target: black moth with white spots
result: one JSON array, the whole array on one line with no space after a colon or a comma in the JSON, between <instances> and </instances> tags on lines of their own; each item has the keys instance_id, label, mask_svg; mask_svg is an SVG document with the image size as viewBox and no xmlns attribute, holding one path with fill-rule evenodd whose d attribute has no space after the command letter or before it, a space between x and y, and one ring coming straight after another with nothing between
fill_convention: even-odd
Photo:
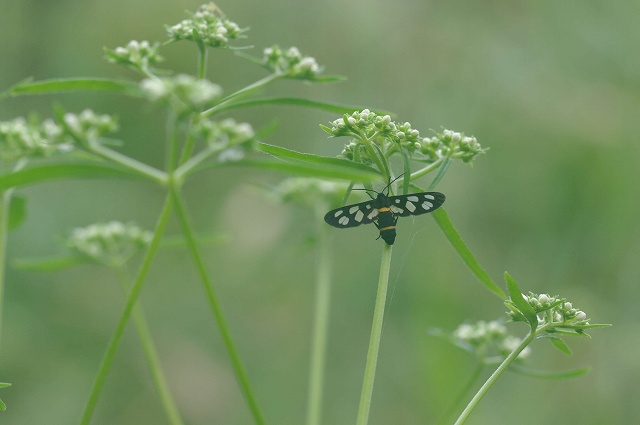
<instances>
[{"instance_id":1,"label":"black moth with white spots","mask_svg":"<svg viewBox=\"0 0 640 425\"><path fill-rule=\"evenodd\" d=\"M445 202L445 195L438 192L423 192L405 195L388 196L383 193L377 193L377 197L367 202L340 207L329 212L324 216L324 220L330 225L339 228L347 228L354 227L364 224L374 223L380 232L380 237L389 245L393 245L396 235L396 225L398 217L423 214L432 212L440 207Z\"/></svg>"}]
</instances>

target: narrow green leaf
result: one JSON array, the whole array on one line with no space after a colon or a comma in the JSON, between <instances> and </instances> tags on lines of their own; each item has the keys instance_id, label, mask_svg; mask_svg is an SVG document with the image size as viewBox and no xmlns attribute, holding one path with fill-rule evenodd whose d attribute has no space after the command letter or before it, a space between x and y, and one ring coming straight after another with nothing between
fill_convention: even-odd
<instances>
[{"instance_id":1,"label":"narrow green leaf","mask_svg":"<svg viewBox=\"0 0 640 425\"><path fill-rule=\"evenodd\" d=\"M131 178L137 176L129 170L119 166L104 162L61 162L57 163L45 163L34 165L18 171L0 175L0 192L13 187L18 187L50 181L63 179L96 178Z\"/></svg>"},{"instance_id":2,"label":"narrow green leaf","mask_svg":"<svg viewBox=\"0 0 640 425\"><path fill-rule=\"evenodd\" d=\"M223 165L236 166L245 166L265 169L282 172L299 176L336 179L349 181L354 180L364 182L376 180L377 178L367 171L360 170L356 168L343 167L330 164L318 164L311 166L304 164L292 162L282 162L259 160L252 160L248 159L234 162L228 162Z\"/></svg>"},{"instance_id":3,"label":"narrow green leaf","mask_svg":"<svg viewBox=\"0 0 640 425\"><path fill-rule=\"evenodd\" d=\"M66 92L93 91L118 93L141 98L143 94L137 83L125 80L121 80L94 78L71 78L69 79L53 79L38 81L25 80L6 90L0 93L0 99L11 96L48 94Z\"/></svg>"},{"instance_id":4,"label":"narrow green leaf","mask_svg":"<svg viewBox=\"0 0 640 425\"><path fill-rule=\"evenodd\" d=\"M311 100L302 98L290 97L269 97L267 98L254 99L235 102L222 106L218 111L235 109L252 107L270 105L288 105L311 108L322 110L338 114L352 113L353 111L365 109L363 106L343 105L334 103ZM378 114L389 114L391 113L380 110L375 112Z\"/></svg>"},{"instance_id":5,"label":"narrow green leaf","mask_svg":"<svg viewBox=\"0 0 640 425\"><path fill-rule=\"evenodd\" d=\"M12 194L9 206L9 220L8 225L11 230L18 228L24 221L27 215L26 206L27 201L24 196Z\"/></svg>"},{"instance_id":6,"label":"narrow green leaf","mask_svg":"<svg viewBox=\"0 0 640 425\"><path fill-rule=\"evenodd\" d=\"M451 158L447 157L439 167L436 175L431 183L428 188L428 191L432 191L442 179L446 173L451 163Z\"/></svg>"},{"instance_id":7,"label":"narrow green leaf","mask_svg":"<svg viewBox=\"0 0 640 425\"><path fill-rule=\"evenodd\" d=\"M0 411L5 411L6 409L6 405L1 399L0 401ZM9 386L12 384L8 383L0 383L0 388Z\"/></svg>"},{"instance_id":8,"label":"narrow green leaf","mask_svg":"<svg viewBox=\"0 0 640 425\"><path fill-rule=\"evenodd\" d=\"M402 194L405 195L409 193L410 182L411 178L411 166L409 156L405 149L400 148L400 151L402 155L403 161L403 176L406 177L402 179L403 185L402 190Z\"/></svg>"},{"instance_id":9,"label":"narrow green leaf","mask_svg":"<svg viewBox=\"0 0 640 425\"><path fill-rule=\"evenodd\" d=\"M462 239L459 233L457 232L444 208L441 207L431 214L440 228L451 244L458 253L464 262L474 275L492 292L503 300L507 298L505 294L481 266L473 254Z\"/></svg>"},{"instance_id":10,"label":"narrow green leaf","mask_svg":"<svg viewBox=\"0 0 640 425\"><path fill-rule=\"evenodd\" d=\"M277 146L262 143L258 143L258 149L281 160L307 166L311 169L318 168L323 168L326 170L334 170L346 173L356 174L364 177L364 181L370 181L374 180L380 176L379 172L373 168L363 164L333 157L327 157L306 153L302 153ZM339 179L345 177L335 177Z\"/></svg>"},{"instance_id":11,"label":"narrow green leaf","mask_svg":"<svg viewBox=\"0 0 640 425\"><path fill-rule=\"evenodd\" d=\"M524 298L522 294L520 289L515 281L508 272L504 274L510 298L513 303L520 311L522 313L533 330L537 329L538 321L537 314L533 308Z\"/></svg>"},{"instance_id":12,"label":"narrow green leaf","mask_svg":"<svg viewBox=\"0 0 640 425\"><path fill-rule=\"evenodd\" d=\"M547 339L551 340L550 341L558 350L567 355L572 355L572 352L570 348L566 343L565 341L558 337L551 337Z\"/></svg>"},{"instance_id":13,"label":"narrow green leaf","mask_svg":"<svg viewBox=\"0 0 640 425\"><path fill-rule=\"evenodd\" d=\"M92 263L78 256L70 255L63 256L57 256L37 258L22 258L14 259L10 264L15 268L25 270L40 272L46 272L59 270L74 266L81 264Z\"/></svg>"},{"instance_id":14,"label":"narrow green leaf","mask_svg":"<svg viewBox=\"0 0 640 425\"><path fill-rule=\"evenodd\" d=\"M530 368L519 365L511 365L510 370L517 373L528 376L536 378L547 379L565 379L577 377L582 376L589 372L592 369L590 367L586 367L582 368L563 371L548 371Z\"/></svg>"}]
</instances>

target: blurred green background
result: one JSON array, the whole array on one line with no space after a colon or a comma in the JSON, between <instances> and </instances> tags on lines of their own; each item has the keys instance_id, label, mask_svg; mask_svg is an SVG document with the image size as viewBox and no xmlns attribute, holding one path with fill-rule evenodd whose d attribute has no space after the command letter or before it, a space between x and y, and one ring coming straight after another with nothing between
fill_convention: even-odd
<instances>
[{"instance_id":1,"label":"blurred green background","mask_svg":"<svg viewBox=\"0 0 640 425\"><path fill-rule=\"evenodd\" d=\"M286 94L392 110L423 133L444 127L474 135L489 151L470 166L455 163L438 189L447 194L447 211L472 250L497 282L507 269L525 290L565 296L597 323L614 323L614 328L592 331L593 339L568 340L575 354L568 358L541 341L533 344L532 366L556 370L592 365L589 375L566 381L544 381L507 373L472 416L468 424L633 424L640 418L640 345L636 302L640 297L638 155L640 60L638 53L640 2L464 1L219 1L219 5L232 20L250 28L248 43L256 46L255 55L270 44L295 45L326 67L326 73L347 75L348 81L331 85L305 85L285 80L264 94ZM255 183L276 184L285 176L235 167L202 174L185 188L198 230L227 236L227 243L206 247L206 255L230 324L269 424L302 424L305 410L315 263L311 211L271 203ZM461 321L499 318L505 306L474 280L429 216L400 220L370 424L435 424L475 366L467 354L428 334L428 328L454 329ZM0 369L0 381L14 383L0 392L8 407L0 422L7 425L72 424L78 421L104 349L121 311L123 296L110 271L86 266L47 274L8 268ZM122 46L132 39L165 40L164 25L178 22L201 3L193 1L16 1L0 0L0 90L30 75L36 79L83 76L138 78L130 72L103 62L102 46ZM184 251L162 251L141 296L177 401L188 424L238 425L251 423L189 256ZM325 424L349 424L355 421L370 327L381 246L374 227L332 232L335 262L324 416ZM60 241L73 227L115 219L152 228L164 194L144 182L106 181L64 181L21 190L30 203L27 222L9 236L9 260L61 253ZM50 117L54 102L76 112L86 107L119 116L125 153L156 166L163 165L163 114L138 100L88 94L8 99L0 103L0 121L36 111ZM93 424L166 424L134 332L129 328L108 379ZM246 110L234 116L260 128L276 121L279 128L264 141L306 152L337 156L344 141L328 139L317 125L337 118L324 112L275 108ZM265 75L263 71L226 52L211 52L209 77L231 92ZM186 42L164 47L165 68L194 73L197 49ZM525 327L511 325L515 333L525 335Z\"/></svg>"}]
</instances>

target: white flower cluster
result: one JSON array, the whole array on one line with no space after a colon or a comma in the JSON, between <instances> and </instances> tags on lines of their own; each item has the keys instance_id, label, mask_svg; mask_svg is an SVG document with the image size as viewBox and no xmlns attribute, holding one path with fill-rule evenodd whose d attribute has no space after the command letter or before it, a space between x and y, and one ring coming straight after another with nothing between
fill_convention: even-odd
<instances>
[{"instance_id":1,"label":"white flower cluster","mask_svg":"<svg viewBox=\"0 0 640 425\"><path fill-rule=\"evenodd\" d=\"M232 117L221 121L212 121L207 119L203 119L196 123L192 129L195 136L199 139L205 141L210 148L220 151L218 158L219 162L236 161L245 157L245 150L252 147L252 143L255 139L255 134L252 127L249 123L237 123Z\"/></svg>"},{"instance_id":2,"label":"white flower cluster","mask_svg":"<svg viewBox=\"0 0 640 425\"><path fill-rule=\"evenodd\" d=\"M117 123L114 117L106 114L97 114L90 109L85 109L79 114L69 113L65 113L63 117L63 121L67 131L71 133L74 139L90 143L97 142L103 134L109 133L117 131L118 127Z\"/></svg>"},{"instance_id":3,"label":"white flower cluster","mask_svg":"<svg viewBox=\"0 0 640 425\"><path fill-rule=\"evenodd\" d=\"M73 230L67 241L68 248L77 254L97 262L118 267L124 265L131 257L149 244L153 236L151 232L145 231L133 224L125 224L115 221L105 223L95 224Z\"/></svg>"},{"instance_id":4,"label":"white flower cluster","mask_svg":"<svg viewBox=\"0 0 640 425\"><path fill-rule=\"evenodd\" d=\"M508 334L506 326L500 321L494 320L488 322L484 321L480 321L470 324L461 324L453 333L454 338L467 344L479 355L487 357L496 354L505 357L516 348L517 348L521 341L516 337ZM530 354L530 350L527 346L519 355L519 358L524 358Z\"/></svg>"},{"instance_id":5,"label":"white flower cluster","mask_svg":"<svg viewBox=\"0 0 640 425\"><path fill-rule=\"evenodd\" d=\"M186 19L177 24L167 28L168 35L173 41L185 40L201 42L210 47L228 47L229 41L238 38L245 30L241 29L236 23L229 20L222 13L213 3L205 5L202 5L199 9L190 19Z\"/></svg>"},{"instance_id":6,"label":"white flower cluster","mask_svg":"<svg viewBox=\"0 0 640 425\"><path fill-rule=\"evenodd\" d=\"M531 293L528 295L523 294L523 298L532 306L538 315L539 321L543 323L547 322L558 323L574 323L587 324L587 317L586 313L573 307L572 303L558 297L547 294L535 294Z\"/></svg>"},{"instance_id":7,"label":"white flower cluster","mask_svg":"<svg viewBox=\"0 0 640 425\"><path fill-rule=\"evenodd\" d=\"M40 122L33 120L28 121L21 116L10 121L0 122L0 159L11 162L21 158L32 157L47 156L59 152L63 153L72 150L73 145L62 139L63 129L52 120L48 119Z\"/></svg>"},{"instance_id":8,"label":"white flower cluster","mask_svg":"<svg viewBox=\"0 0 640 425\"><path fill-rule=\"evenodd\" d=\"M264 49L264 56L263 60L265 65L270 68L273 72L284 76L290 78L313 80L322 72L322 68L319 66L314 58L310 56L303 56L296 47L291 47L285 51L278 46L274 46Z\"/></svg>"},{"instance_id":9,"label":"white flower cluster","mask_svg":"<svg viewBox=\"0 0 640 425\"><path fill-rule=\"evenodd\" d=\"M115 63L133 67L138 69L145 70L162 60L158 52L159 51L160 43L156 43L152 44L145 40L140 42L133 40L124 47L121 46L117 47L113 50L105 49L108 61Z\"/></svg>"},{"instance_id":10,"label":"white flower cluster","mask_svg":"<svg viewBox=\"0 0 640 425\"><path fill-rule=\"evenodd\" d=\"M222 87L207 80L199 79L189 75L184 74L180 74L170 78L154 79L146 79L141 82L141 87L149 99L156 102L163 102L177 100L183 105L191 109L199 110L211 103L222 95Z\"/></svg>"},{"instance_id":11,"label":"white flower cluster","mask_svg":"<svg viewBox=\"0 0 640 425\"><path fill-rule=\"evenodd\" d=\"M434 161L442 157L447 157L460 159L465 162L469 162L479 154L485 151L481 146L475 137L466 136L462 133L449 130L445 130L431 138L426 137L414 143L413 148L414 152L421 154L429 161Z\"/></svg>"}]
</instances>

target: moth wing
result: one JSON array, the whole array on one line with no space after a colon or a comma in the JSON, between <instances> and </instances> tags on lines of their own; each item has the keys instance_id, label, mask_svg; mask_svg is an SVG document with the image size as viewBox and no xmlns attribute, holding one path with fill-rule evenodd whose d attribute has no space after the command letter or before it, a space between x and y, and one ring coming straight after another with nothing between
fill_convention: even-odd
<instances>
[{"instance_id":1,"label":"moth wing","mask_svg":"<svg viewBox=\"0 0 640 425\"><path fill-rule=\"evenodd\" d=\"M376 218L378 214L378 210L374 205L374 200L363 202L363 203L348 205L329 211L324 217L325 222L332 226L339 228L346 228L360 226L358 225L372 223Z\"/></svg>"},{"instance_id":2,"label":"moth wing","mask_svg":"<svg viewBox=\"0 0 640 425\"><path fill-rule=\"evenodd\" d=\"M393 196L389 197L391 211L396 216L404 217L414 215L419 215L432 212L439 208L444 202L446 198L444 194L437 192L424 192L412 194Z\"/></svg>"}]
</instances>

